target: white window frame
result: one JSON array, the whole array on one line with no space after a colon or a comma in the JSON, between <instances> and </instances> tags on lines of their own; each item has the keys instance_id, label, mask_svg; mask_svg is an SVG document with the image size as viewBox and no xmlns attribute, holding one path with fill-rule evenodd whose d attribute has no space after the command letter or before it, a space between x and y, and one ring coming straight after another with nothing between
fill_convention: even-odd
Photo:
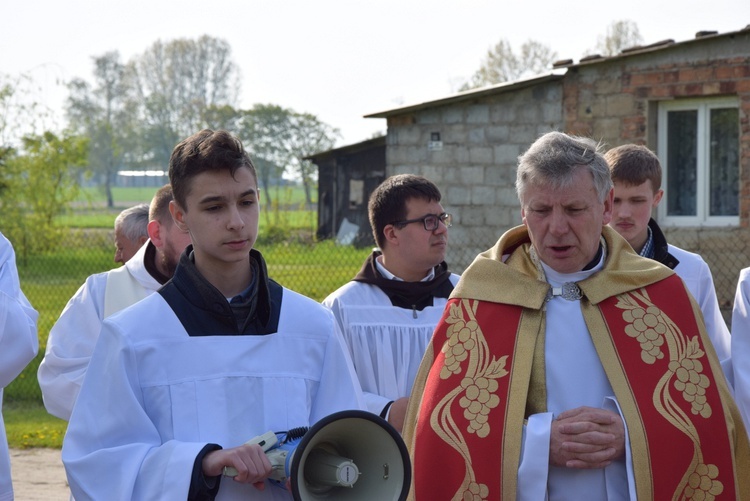
<instances>
[{"instance_id":1,"label":"white window frame","mask_svg":"<svg viewBox=\"0 0 750 501\"><path fill-rule=\"evenodd\" d=\"M740 216L712 216L708 215L710 194L710 175L708 167L710 160L710 151L708 142L710 110L717 108L739 108L739 101L737 97L724 97L722 98L711 98L665 101L659 102L658 113L658 120L657 149L662 168L662 188L664 188L664 198L659 205L657 212L659 223L663 226L710 226L714 227L727 226L740 226ZM697 137L703 139L698 141L696 152L697 160L697 175L696 216L667 216L668 183L667 148L667 112L681 110L697 110L698 114Z\"/></svg>"}]
</instances>

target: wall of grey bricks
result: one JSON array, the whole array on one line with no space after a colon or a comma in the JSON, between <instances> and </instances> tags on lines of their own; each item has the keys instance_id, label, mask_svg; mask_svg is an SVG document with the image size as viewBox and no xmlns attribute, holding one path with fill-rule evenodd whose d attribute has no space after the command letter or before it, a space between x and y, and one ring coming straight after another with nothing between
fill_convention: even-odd
<instances>
[{"instance_id":1,"label":"wall of grey bricks","mask_svg":"<svg viewBox=\"0 0 750 501\"><path fill-rule=\"evenodd\" d=\"M410 173L422 175L436 183L443 195L442 206L454 215L454 226L450 231L451 247L451 269L461 272L478 253L492 246L504 231L521 223L519 204L514 188L517 159L538 136L552 130L560 130L562 126L562 87L559 82L551 82L534 87L473 101L453 104L389 118L386 154L388 175ZM442 149L432 151L429 146L435 132L441 135Z\"/></svg>"}]
</instances>

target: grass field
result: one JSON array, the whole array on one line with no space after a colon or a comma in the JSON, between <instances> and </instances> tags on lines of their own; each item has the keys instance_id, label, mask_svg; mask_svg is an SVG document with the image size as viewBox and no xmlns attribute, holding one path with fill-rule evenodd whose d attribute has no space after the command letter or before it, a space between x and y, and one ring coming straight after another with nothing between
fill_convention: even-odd
<instances>
[{"instance_id":1,"label":"grass field","mask_svg":"<svg viewBox=\"0 0 750 501\"><path fill-rule=\"evenodd\" d=\"M67 423L47 414L41 403L41 394L36 381L36 372L42 357L49 331L67 302L89 275L113 268L113 247L110 229L118 211L79 209L63 220L71 229L69 236L57 252L29 258L28 262L18 264L22 289L40 314L38 325L40 353L5 391L5 403L3 411L10 446L18 448L37 447L60 447ZM314 211L290 211L274 211L261 218L259 241L256 246L263 254L268 264L269 275L284 286L320 301L331 292L351 279L371 250L340 246L331 241L313 242L309 236L314 234L316 217ZM306 235L305 239L293 237L278 242L278 231L272 244L266 235L271 227L281 228L290 235ZM136 192L129 191L118 195L133 201Z\"/></svg>"}]
</instances>

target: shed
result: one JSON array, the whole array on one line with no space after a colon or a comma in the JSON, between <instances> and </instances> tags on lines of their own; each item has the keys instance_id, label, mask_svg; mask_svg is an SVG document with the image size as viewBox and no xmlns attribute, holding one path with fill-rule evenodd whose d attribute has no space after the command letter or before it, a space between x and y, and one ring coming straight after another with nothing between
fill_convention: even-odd
<instances>
[{"instance_id":1,"label":"shed","mask_svg":"<svg viewBox=\"0 0 750 501\"><path fill-rule=\"evenodd\" d=\"M359 246L369 246L374 244L368 217L367 206L370 195L379 184L383 182L386 176L386 138L382 136L319 153L308 158L318 166L319 173L318 190L318 226L317 235L318 239L336 238L345 243L353 243Z\"/></svg>"}]
</instances>

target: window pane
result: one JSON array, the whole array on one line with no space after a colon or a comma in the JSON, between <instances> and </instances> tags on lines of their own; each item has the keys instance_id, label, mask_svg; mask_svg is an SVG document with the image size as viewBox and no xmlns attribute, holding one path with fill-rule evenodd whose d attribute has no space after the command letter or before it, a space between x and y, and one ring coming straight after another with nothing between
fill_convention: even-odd
<instances>
[{"instance_id":1,"label":"window pane","mask_svg":"<svg viewBox=\"0 0 750 501\"><path fill-rule=\"evenodd\" d=\"M667 139L667 213L670 216L696 216L697 200L697 110L668 112Z\"/></svg>"},{"instance_id":2,"label":"window pane","mask_svg":"<svg viewBox=\"0 0 750 501\"><path fill-rule=\"evenodd\" d=\"M712 109L710 119L710 205L709 212L711 216L734 216L739 215L739 148L738 111L735 107L725 109Z\"/></svg>"}]
</instances>

